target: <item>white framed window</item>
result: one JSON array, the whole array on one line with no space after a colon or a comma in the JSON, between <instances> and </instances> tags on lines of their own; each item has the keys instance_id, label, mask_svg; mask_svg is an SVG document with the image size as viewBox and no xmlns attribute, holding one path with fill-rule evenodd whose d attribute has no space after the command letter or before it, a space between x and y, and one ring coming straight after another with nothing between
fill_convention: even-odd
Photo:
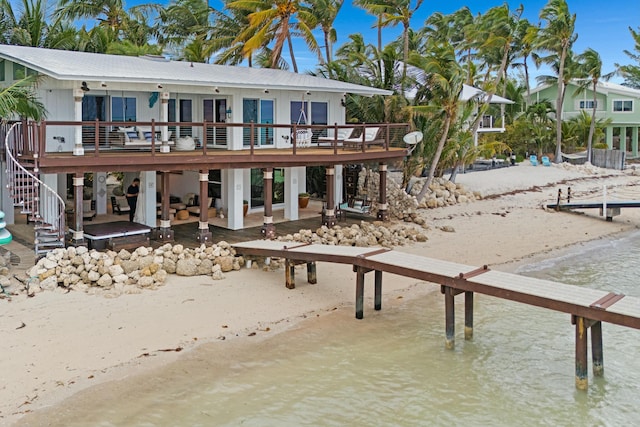
<instances>
[{"instance_id":1,"label":"white framed window","mask_svg":"<svg viewBox=\"0 0 640 427\"><path fill-rule=\"evenodd\" d=\"M580 100L579 103L579 109L587 109L592 110L594 107L594 101L592 100ZM596 109L598 105L596 100L595 105Z\"/></svg>"},{"instance_id":2,"label":"white framed window","mask_svg":"<svg viewBox=\"0 0 640 427\"><path fill-rule=\"evenodd\" d=\"M632 112L633 110L633 100L613 100L613 111L616 112Z\"/></svg>"}]
</instances>

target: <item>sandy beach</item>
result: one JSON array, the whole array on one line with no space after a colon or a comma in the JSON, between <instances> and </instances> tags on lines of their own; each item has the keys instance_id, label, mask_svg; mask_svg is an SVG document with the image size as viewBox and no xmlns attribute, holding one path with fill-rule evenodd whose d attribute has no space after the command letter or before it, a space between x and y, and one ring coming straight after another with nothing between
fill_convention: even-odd
<instances>
[{"instance_id":1,"label":"sandy beach","mask_svg":"<svg viewBox=\"0 0 640 427\"><path fill-rule=\"evenodd\" d=\"M232 354L234 343L258 343L290 328L304 319L332 314L337 307L353 309L355 276L350 266L319 263L317 272L318 285L310 285L301 281L293 291L284 287L284 271L267 271L246 268L226 274L226 279L217 282L206 276L186 277L170 275L164 287L111 299L77 292L43 292L34 297L0 300L0 346L4 361L0 365L0 425L38 425L38 412L50 409L72 395L91 393L92 386L109 387L111 381L132 377L192 356L197 347L206 343L217 343ZM483 195L483 200L419 212L428 223L427 242L394 248L400 251L473 265L487 264L497 270L514 271L519 265L572 250L581 244L632 232L640 226L640 210L625 209L611 222L607 222L594 210L583 213L564 213L544 209L545 204L554 201L559 188L565 193L569 185L575 200L601 200L604 184L609 199L640 199L640 178L633 169L619 171L570 166L532 167L526 162L518 166L458 175L457 182ZM404 301L439 290L438 286L388 274L383 281L383 310L392 310ZM365 318L372 305L370 292L365 295Z\"/></svg>"}]
</instances>

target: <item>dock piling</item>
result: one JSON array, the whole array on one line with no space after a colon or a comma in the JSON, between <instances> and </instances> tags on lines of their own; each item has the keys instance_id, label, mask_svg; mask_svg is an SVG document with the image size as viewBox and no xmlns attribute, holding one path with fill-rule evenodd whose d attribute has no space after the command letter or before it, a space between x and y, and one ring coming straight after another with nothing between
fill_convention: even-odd
<instances>
[{"instance_id":1,"label":"dock piling","mask_svg":"<svg viewBox=\"0 0 640 427\"><path fill-rule=\"evenodd\" d=\"M471 340L473 337L473 307L474 293L470 291L465 291L465 327L464 331L465 335L465 340Z\"/></svg>"},{"instance_id":2,"label":"dock piling","mask_svg":"<svg viewBox=\"0 0 640 427\"><path fill-rule=\"evenodd\" d=\"M382 271L376 270L375 271L375 288L374 309L377 310L381 310L381 306L382 298L381 296L382 292Z\"/></svg>"},{"instance_id":3,"label":"dock piling","mask_svg":"<svg viewBox=\"0 0 640 427\"><path fill-rule=\"evenodd\" d=\"M443 286L444 290L445 300L445 332L446 336L445 341L445 349L453 349L455 346L455 307L454 300L455 296L454 289L448 286Z\"/></svg>"},{"instance_id":4,"label":"dock piling","mask_svg":"<svg viewBox=\"0 0 640 427\"><path fill-rule=\"evenodd\" d=\"M592 324L591 329L592 356L593 368L593 372L594 376L600 377L604 375L603 354L602 326L601 322L597 321Z\"/></svg>"}]
</instances>

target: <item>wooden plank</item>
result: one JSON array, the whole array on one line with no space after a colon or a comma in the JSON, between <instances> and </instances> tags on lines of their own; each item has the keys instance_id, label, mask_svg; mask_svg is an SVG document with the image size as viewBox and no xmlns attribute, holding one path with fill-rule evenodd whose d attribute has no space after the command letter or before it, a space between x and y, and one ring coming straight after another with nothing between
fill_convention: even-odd
<instances>
[{"instance_id":1,"label":"wooden plank","mask_svg":"<svg viewBox=\"0 0 640 427\"><path fill-rule=\"evenodd\" d=\"M624 294L610 293L596 301L589 306L591 307L605 310L606 309L621 299L624 298Z\"/></svg>"}]
</instances>

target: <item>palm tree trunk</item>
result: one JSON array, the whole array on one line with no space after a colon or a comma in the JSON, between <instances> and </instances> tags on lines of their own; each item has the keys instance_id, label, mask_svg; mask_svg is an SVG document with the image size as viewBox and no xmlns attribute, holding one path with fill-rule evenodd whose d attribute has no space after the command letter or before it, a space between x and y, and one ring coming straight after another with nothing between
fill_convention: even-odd
<instances>
[{"instance_id":1,"label":"palm tree trunk","mask_svg":"<svg viewBox=\"0 0 640 427\"><path fill-rule=\"evenodd\" d=\"M292 44L290 33L288 33L287 36L287 41L293 69L295 73L298 73L298 69Z\"/></svg>"},{"instance_id":2,"label":"palm tree trunk","mask_svg":"<svg viewBox=\"0 0 640 427\"><path fill-rule=\"evenodd\" d=\"M448 137L448 134L452 118L450 114L447 114L444 128L443 133L438 144L438 146L430 167L426 182L417 197L418 203L421 203L426 193L429 189L430 184L432 183L436 168L443 150L446 141Z\"/></svg>"},{"instance_id":3,"label":"palm tree trunk","mask_svg":"<svg viewBox=\"0 0 640 427\"><path fill-rule=\"evenodd\" d=\"M597 80L593 80L593 105L591 121L589 131L588 137L587 152L587 162L591 164L592 158L592 148L593 138L595 130L596 112L597 93L596 92Z\"/></svg>"},{"instance_id":4,"label":"palm tree trunk","mask_svg":"<svg viewBox=\"0 0 640 427\"><path fill-rule=\"evenodd\" d=\"M554 163L561 163L562 149L561 145L562 141L562 108L564 96L564 67L567 54L567 47L563 47L560 60L558 75L558 93L556 103L556 149Z\"/></svg>"},{"instance_id":5,"label":"palm tree trunk","mask_svg":"<svg viewBox=\"0 0 640 427\"><path fill-rule=\"evenodd\" d=\"M525 55L523 59L524 64L525 80L527 95L526 102L526 104L527 108L530 104L531 100L531 91L530 87L529 76L527 60L527 56Z\"/></svg>"},{"instance_id":6,"label":"palm tree trunk","mask_svg":"<svg viewBox=\"0 0 640 427\"><path fill-rule=\"evenodd\" d=\"M324 31L325 51L326 58L326 62L329 63L333 60L331 54L332 48L330 39L328 31Z\"/></svg>"}]
</instances>

